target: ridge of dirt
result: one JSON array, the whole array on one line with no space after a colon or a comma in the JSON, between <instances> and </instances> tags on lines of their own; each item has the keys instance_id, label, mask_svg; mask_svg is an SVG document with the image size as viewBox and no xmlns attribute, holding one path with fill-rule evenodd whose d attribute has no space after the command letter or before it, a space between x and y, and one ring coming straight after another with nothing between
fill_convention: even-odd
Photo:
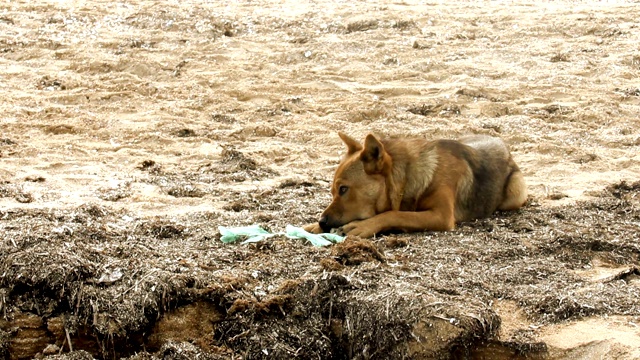
<instances>
[{"instance_id":1,"label":"ridge of dirt","mask_svg":"<svg viewBox=\"0 0 640 360\"><path fill-rule=\"evenodd\" d=\"M514 302L538 326L599 315L637 315L639 244L630 235L640 230L637 184L621 183L603 190L597 200L552 208L541 207L534 202L522 210L464 224L452 232L396 235L369 241L352 237L331 249L320 249L280 236L252 245L225 245L217 240L217 225L228 222L227 214L189 214L182 217L135 218L124 210L116 212L94 204L71 210L1 210L3 239L0 267L4 317L1 330L12 332L25 317L40 320L51 343L64 343L65 333L49 329L55 321L77 341L73 346L104 357L139 353L144 345L150 351L161 351L167 339L191 342L207 354L244 353L247 357L277 356L348 358L373 355L397 358L410 354L417 357L467 350L471 345L497 338L501 320L490 306L497 299ZM499 340L520 352L544 353L531 329L524 327ZM596 257L607 259L608 263L633 268L594 282L580 275ZM3 347L17 351L20 341L30 339L23 328L5 340ZM272 189L282 198L310 184L289 182ZM388 241L396 237L408 238L407 245L399 247ZM323 262L330 260L343 264L337 269L327 270ZM171 316L183 319L172 326L162 325ZM265 227L283 226L277 221L264 223ZM266 217L279 209L263 209ZM210 330L189 333L191 328Z\"/></svg>"},{"instance_id":2,"label":"ridge of dirt","mask_svg":"<svg viewBox=\"0 0 640 360\"><path fill-rule=\"evenodd\" d=\"M359 2L268 0L225 2L47 1L0 3L0 236L0 358L246 358L494 358L586 356L634 359L638 317L640 126L640 56L638 50L640 7L630 2L470 2L376 1ZM279 236L251 245L223 245L216 227L258 224L271 231L312 222L330 201L329 184L343 150L337 130L361 139L368 133L451 139L472 133L503 137L525 176L531 194L526 208L461 225L454 232L389 235L370 240L352 239L328 250ZM557 346L575 333L572 347ZM621 334L619 343L605 335L609 331Z\"/></svg>"}]
</instances>

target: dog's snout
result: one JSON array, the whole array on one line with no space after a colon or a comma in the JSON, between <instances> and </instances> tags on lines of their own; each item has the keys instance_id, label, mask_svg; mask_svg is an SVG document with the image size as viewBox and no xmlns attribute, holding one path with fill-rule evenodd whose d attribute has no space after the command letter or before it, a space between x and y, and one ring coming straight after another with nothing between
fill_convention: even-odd
<instances>
[{"instance_id":1,"label":"dog's snout","mask_svg":"<svg viewBox=\"0 0 640 360\"><path fill-rule=\"evenodd\" d=\"M329 232L331 229L329 225L329 220L327 216L323 214L319 220L319 225L323 232Z\"/></svg>"}]
</instances>

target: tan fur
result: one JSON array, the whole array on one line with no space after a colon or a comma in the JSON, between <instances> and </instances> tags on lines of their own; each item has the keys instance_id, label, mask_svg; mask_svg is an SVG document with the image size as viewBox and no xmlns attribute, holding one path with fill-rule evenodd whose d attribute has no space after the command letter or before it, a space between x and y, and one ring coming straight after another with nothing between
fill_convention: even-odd
<instances>
[{"instance_id":1,"label":"tan fur","mask_svg":"<svg viewBox=\"0 0 640 360\"><path fill-rule=\"evenodd\" d=\"M498 208L500 210L506 211L519 209L526 201L528 194L524 178L521 172L513 174L506 188L506 199L502 202Z\"/></svg>"},{"instance_id":2,"label":"tan fur","mask_svg":"<svg viewBox=\"0 0 640 360\"><path fill-rule=\"evenodd\" d=\"M333 201L323 213L319 222L305 227L308 231L317 233L340 227L344 233L369 238L377 233L391 230L409 232L430 230L441 231L454 229L456 223L488 215L497 210L516 210L526 202L527 192L524 178L503 142L496 138L475 135L456 141L443 140L429 141L422 139L391 139L381 140L370 134L362 144L343 133L339 133L340 137L347 146L347 151L336 171L331 190Z\"/></svg>"}]
</instances>

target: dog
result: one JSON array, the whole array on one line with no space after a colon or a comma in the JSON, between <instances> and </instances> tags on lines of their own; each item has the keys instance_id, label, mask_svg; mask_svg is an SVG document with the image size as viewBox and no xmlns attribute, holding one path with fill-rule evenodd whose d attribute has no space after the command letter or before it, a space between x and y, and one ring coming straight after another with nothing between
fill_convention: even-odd
<instances>
[{"instance_id":1,"label":"dog","mask_svg":"<svg viewBox=\"0 0 640 360\"><path fill-rule=\"evenodd\" d=\"M336 170L331 189L333 200L322 214L318 222L305 226L305 230L314 233L328 232L340 228L343 234L368 238L380 233L393 231L408 232L433 231L446 231L454 229L457 223L490 216L497 210L516 210L522 207L527 199L527 189L523 175L514 161L505 143L499 138L483 135L472 135L456 140L429 140L417 138L397 138L381 139L369 133L362 144L342 132L338 134L347 147L347 151Z\"/></svg>"}]
</instances>

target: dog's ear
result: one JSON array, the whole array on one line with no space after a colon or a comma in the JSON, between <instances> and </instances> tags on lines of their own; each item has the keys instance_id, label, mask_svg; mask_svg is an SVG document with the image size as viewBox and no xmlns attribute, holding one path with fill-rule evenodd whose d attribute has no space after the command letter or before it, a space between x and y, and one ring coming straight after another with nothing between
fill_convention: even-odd
<instances>
[{"instance_id":1,"label":"dog's ear","mask_svg":"<svg viewBox=\"0 0 640 360\"><path fill-rule=\"evenodd\" d=\"M338 132L338 134L342 140L347 146L348 150L348 154L350 155L362 150L363 148L361 144L357 141L344 133L340 132Z\"/></svg>"},{"instance_id":2,"label":"dog's ear","mask_svg":"<svg viewBox=\"0 0 640 360\"><path fill-rule=\"evenodd\" d=\"M383 171L386 158L388 157L383 145L374 135L370 134L366 138L364 144L364 148L361 153L360 157L363 162L365 171L368 174L375 174L380 173Z\"/></svg>"}]
</instances>

